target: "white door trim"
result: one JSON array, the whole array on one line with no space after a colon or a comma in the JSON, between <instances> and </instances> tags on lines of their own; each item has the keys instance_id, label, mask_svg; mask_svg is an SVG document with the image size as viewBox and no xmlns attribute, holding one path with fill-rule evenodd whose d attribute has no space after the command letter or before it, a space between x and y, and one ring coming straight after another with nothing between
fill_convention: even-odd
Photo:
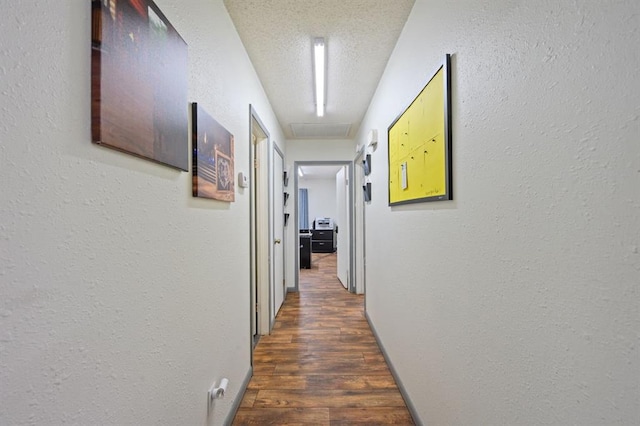
<instances>
[{"instance_id":1,"label":"white door trim","mask_svg":"<svg viewBox=\"0 0 640 426\"><path fill-rule=\"evenodd\" d=\"M254 338L254 332L260 335L269 334L271 329L271 306L270 302L272 285L270 260L272 256L271 247L272 234L271 229L271 182L269 175L271 168L271 163L269 159L271 143L269 134L254 108L250 104L250 137L252 146L250 150L251 201L250 206L250 266L251 283L250 312L252 324L251 339L251 346L253 350ZM255 330L254 326L257 310L257 324Z\"/></svg>"},{"instance_id":2,"label":"white door trim","mask_svg":"<svg viewBox=\"0 0 640 426\"><path fill-rule=\"evenodd\" d=\"M293 171L292 174L294 178L294 191L293 195L295 204L293 222L295 243L294 247L299 247L299 232L297 231L299 224L298 191L299 190L298 171L299 167L328 165L333 166L347 166L348 186L347 190L349 202L348 206L349 236L349 248L350 253L349 258L349 292L355 292L355 285L353 277L354 269L354 260L353 215L354 179L354 168L353 161L335 160L337 161L294 161ZM299 254L299 249L295 248L295 259L294 272L295 280L293 289L294 293L299 291L299 267L300 263Z\"/></svg>"}]
</instances>

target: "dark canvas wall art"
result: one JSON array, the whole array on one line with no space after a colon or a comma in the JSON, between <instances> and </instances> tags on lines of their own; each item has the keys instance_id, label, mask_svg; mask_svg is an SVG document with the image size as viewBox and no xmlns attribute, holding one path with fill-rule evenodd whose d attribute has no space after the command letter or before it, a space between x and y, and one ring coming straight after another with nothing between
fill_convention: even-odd
<instances>
[{"instance_id":1,"label":"dark canvas wall art","mask_svg":"<svg viewBox=\"0 0 640 426\"><path fill-rule=\"evenodd\" d=\"M187 45L157 6L150 0L92 0L92 139L96 143L183 170L188 171L188 158Z\"/></svg>"}]
</instances>

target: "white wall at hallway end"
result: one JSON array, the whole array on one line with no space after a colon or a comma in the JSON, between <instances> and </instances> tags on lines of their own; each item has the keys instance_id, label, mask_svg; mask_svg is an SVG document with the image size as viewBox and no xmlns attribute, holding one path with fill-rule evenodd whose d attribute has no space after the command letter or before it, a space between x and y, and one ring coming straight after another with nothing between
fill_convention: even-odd
<instances>
[{"instance_id":1,"label":"white wall at hallway end","mask_svg":"<svg viewBox=\"0 0 640 426\"><path fill-rule=\"evenodd\" d=\"M106 425L157 424L223 424L249 368L249 191L237 189L235 203L191 198L191 175L92 144L90 128L90 40L91 2L80 0L23 0L3 9L0 20L2 30L0 77L0 192L0 424L102 424ZM235 136L235 170L249 172L249 104L254 104L275 140L284 141L264 92L221 0L154 0L189 45L189 100L198 102ZM230 379L227 395L207 415L206 394L210 385L223 377Z\"/></svg>"},{"instance_id":2,"label":"white wall at hallway end","mask_svg":"<svg viewBox=\"0 0 640 426\"><path fill-rule=\"evenodd\" d=\"M293 161L339 161L352 160L355 155L355 141L351 140L287 140L287 156L286 160L289 165L293 165Z\"/></svg>"},{"instance_id":3,"label":"white wall at hallway end","mask_svg":"<svg viewBox=\"0 0 640 426\"><path fill-rule=\"evenodd\" d=\"M597 425L608 424L640 424L640 358L638 350L640 279L640 143L640 87L636 81L640 66L640 4L636 0L564 2L475 1L417 0L367 113L357 140L362 142L370 128L380 129L378 150L372 155L372 202L366 206L367 311L423 424ZM453 201L388 207L386 128L419 92L446 53L452 53L453 119Z\"/></svg>"},{"instance_id":4,"label":"white wall at hallway end","mask_svg":"<svg viewBox=\"0 0 640 426\"><path fill-rule=\"evenodd\" d=\"M299 188L308 188L309 218L309 226L313 228L313 221L318 217L328 217L336 219L336 179L309 179L299 178Z\"/></svg>"}]
</instances>

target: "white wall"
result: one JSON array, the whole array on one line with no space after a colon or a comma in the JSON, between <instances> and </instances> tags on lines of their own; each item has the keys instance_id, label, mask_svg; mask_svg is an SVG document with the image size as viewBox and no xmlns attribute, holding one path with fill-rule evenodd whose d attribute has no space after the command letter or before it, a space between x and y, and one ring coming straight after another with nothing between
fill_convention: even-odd
<instances>
[{"instance_id":1,"label":"white wall","mask_svg":"<svg viewBox=\"0 0 640 426\"><path fill-rule=\"evenodd\" d=\"M0 138L1 142L0 263L0 424L222 424L250 368L249 333L249 194L239 188L234 204L191 198L191 175L92 144L90 126L90 1L25 0L13 3L0 14ZM189 101L198 101L235 136L235 170L249 172L249 103L253 104L276 140L284 140L259 82L221 0L155 0L189 46ZM224 376L231 380L227 395L207 415L206 394L212 382Z\"/></svg>"},{"instance_id":2,"label":"white wall","mask_svg":"<svg viewBox=\"0 0 640 426\"><path fill-rule=\"evenodd\" d=\"M287 154L286 162L292 169L294 161L350 161L354 159L356 153L355 146L355 141L351 140L287 140Z\"/></svg>"},{"instance_id":3,"label":"white wall","mask_svg":"<svg viewBox=\"0 0 640 426\"><path fill-rule=\"evenodd\" d=\"M417 0L363 123L358 142L362 143L369 129L380 129L380 144L373 156L373 202L366 207L367 311L422 422L429 425L540 424L640 424L639 288L640 282L640 86L637 81L640 68L640 3L634 0L563 2ZM453 201L388 208L386 129L419 92L446 53L453 53Z\"/></svg>"},{"instance_id":4,"label":"white wall","mask_svg":"<svg viewBox=\"0 0 640 426\"><path fill-rule=\"evenodd\" d=\"M326 140L322 141L312 140L286 140L286 147L287 151L285 160L288 168L292 174L294 171L293 166L296 161L352 161L355 156L355 140ZM289 225L285 231L286 233L287 243L285 247L287 260L286 265L286 278L287 288L291 289L295 288L295 260L296 252L299 248L298 227L294 215L294 207L298 201L294 181L296 177L292 175L287 188L291 193L291 197L285 210L291 214ZM310 211L310 222L314 219ZM335 190L335 180L334 182L334 192ZM300 183L298 187L303 187ZM335 197L333 202L335 206Z\"/></svg>"},{"instance_id":5,"label":"white wall","mask_svg":"<svg viewBox=\"0 0 640 426\"><path fill-rule=\"evenodd\" d=\"M299 188L308 188L309 225L311 228L316 217L330 217L336 220L336 179L313 179L299 178L298 182Z\"/></svg>"}]
</instances>

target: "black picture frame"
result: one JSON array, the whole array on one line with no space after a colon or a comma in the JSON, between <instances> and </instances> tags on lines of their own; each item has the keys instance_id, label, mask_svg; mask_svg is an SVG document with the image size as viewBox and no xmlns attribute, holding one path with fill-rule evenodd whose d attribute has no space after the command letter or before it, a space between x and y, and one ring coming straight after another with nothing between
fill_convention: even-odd
<instances>
[{"instance_id":1,"label":"black picture frame","mask_svg":"<svg viewBox=\"0 0 640 426\"><path fill-rule=\"evenodd\" d=\"M371 184L369 181L362 186L363 190L364 200L366 202L370 202L371 200Z\"/></svg>"},{"instance_id":2,"label":"black picture frame","mask_svg":"<svg viewBox=\"0 0 640 426\"><path fill-rule=\"evenodd\" d=\"M366 176L370 175L371 171L371 154L366 154L363 160L362 159L363 164L364 174Z\"/></svg>"}]
</instances>

